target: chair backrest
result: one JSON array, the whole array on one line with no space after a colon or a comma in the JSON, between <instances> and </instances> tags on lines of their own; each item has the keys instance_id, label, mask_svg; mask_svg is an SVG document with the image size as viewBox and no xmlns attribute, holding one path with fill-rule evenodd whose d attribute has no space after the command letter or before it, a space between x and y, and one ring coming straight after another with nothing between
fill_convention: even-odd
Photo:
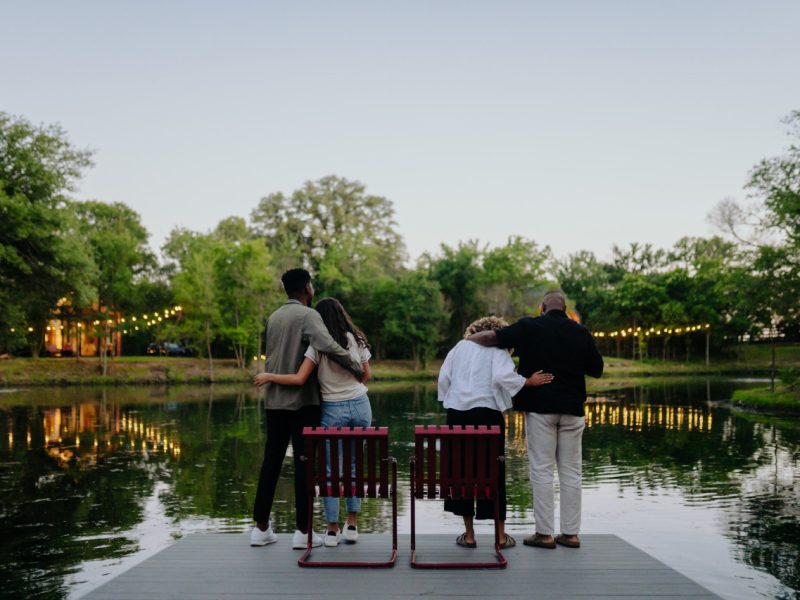
<instances>
[{"instance_id":1,"label":"chair backrest","mask_svg":"<svg viewBox=\"0 0 800 600\"><path fill-rule=\"evenodd\" d=\"M501 431L499 426L431 426L417 425L415 429L415 484L414 494L416 498L441 498L463 499L478 498L494 498L497 494L499 482L500 439Z\"/></svg>"},{"instance_id":2,"label":"chair backrest","mask_svg":"<svg viewBox=\"0 0 800 600\"><path fill-rule=\"evenodd\" d=\"M319 496L345 497L390 498L389 479L388 429L384 427L305 427L303 431L305 447L307 487ZM327 472L328 454L330 455L330 477ZM355 462L355 474L352 466Z\"/></svg>"}]
</instances>

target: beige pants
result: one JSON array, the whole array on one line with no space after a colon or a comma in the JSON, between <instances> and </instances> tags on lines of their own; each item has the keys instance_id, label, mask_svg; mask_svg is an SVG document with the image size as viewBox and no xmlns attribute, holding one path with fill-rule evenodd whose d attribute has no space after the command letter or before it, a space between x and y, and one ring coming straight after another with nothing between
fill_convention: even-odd
<instances>
[{"instance_id":1,"label":"beige pants","mask_svg":"<svg viewBox=\"0 0 800 600\"><path fill-rule=\"evenodd\" d=\"M525 422L528 455L530 464L530 478L533 492L536 533L547 535L554 535L554 482L553 471L555 465L558 470L560 489L560 517L561 533L572 535L579 533L581 516L582 448L582 434L585 427L585 418L571 415L526 413Z\"/></svg>"}]
</instances>

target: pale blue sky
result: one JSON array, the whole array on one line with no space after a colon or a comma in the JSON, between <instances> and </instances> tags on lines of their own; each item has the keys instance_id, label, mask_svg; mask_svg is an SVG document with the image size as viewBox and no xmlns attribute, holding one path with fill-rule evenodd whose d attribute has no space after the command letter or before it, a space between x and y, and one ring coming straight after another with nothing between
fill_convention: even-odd
<instances>
[{"instance_id":1,"label":"pale blue sky","mask_svg":"<svg viewBox=\"0 0 800 600\"><path fill-rule=\"evenodd\" d=\"M558 256L584 248L606 257L613 243L649 242L666 247L683 235L709 235L706 213L725 196L742 198L747 172L760 158L780 152L787 140L780 119L800 105L800 1L720 1L454 2L165 2L36 2L2 2L3 49L0 109L39 122L60 122L77 145L96 149L96 166L85 177L79 197L125 202L140 212L157 248L174 225L205 231L228 215L247 216L264 194L295 189L305 181L334 173L366 183L370 192L391 198L411 256L473 237L496 245L515 233L552 246Z\"/></svg>"}]
</instances>

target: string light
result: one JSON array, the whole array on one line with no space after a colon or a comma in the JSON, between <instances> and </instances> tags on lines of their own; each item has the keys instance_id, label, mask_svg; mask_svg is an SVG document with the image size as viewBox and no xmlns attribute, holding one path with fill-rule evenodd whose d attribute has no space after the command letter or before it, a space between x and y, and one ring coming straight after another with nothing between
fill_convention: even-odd
<instances>
[{"instance_id":1,"label":"string light","mask_svg":"<svg viewBox=\"0 0 800 600\"><path fill-rule=\"evenodd\" d=\"M710 331L711 325L707 323L687 326L658 328L652 327L645 329L641 327L622 329L609 332L601 331L592 331L593 335L599 338L612 337L625 337L636 334L642 334L646 336L678 335L700 331Z\"/></svg>"},{"instance_id":2,"label":"string light","mask_svg":"<svg viewBox=\"0 0 800 600\"><path fill-rule=\"evenodd\" d=\"M154 326L173 316L176 316L184 310L179 304L170 309L164 309L163 316L159 316L159 312L155 311L152 315L152 319L149 319L147 314L144 314L140 317L135 316L125 317L121 317L116 321L109 318L104 321L97 319L91 322L95 327L102 325L111 327L115 327L126 324L129 320L133 323L140 319L144 321L147 326ZM47 325L45 329L47 332L59 330L64 331L64 325L56 326ZM78 321L76 325L79 330L84 328L84 322ZM27 326L27 333L34 333L34 326ZM129 328L125 328L122 332L127 335L129 332ZM16 333L16 328L9 328L11 333ZM135 325L134 330L138 331L139 327Z\"/></svg>"}]
</instances>

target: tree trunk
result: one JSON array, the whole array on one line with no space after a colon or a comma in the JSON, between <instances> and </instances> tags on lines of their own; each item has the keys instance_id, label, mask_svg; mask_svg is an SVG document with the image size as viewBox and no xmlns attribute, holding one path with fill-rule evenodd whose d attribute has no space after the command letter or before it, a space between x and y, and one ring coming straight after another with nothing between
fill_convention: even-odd
<instances>
[{"instance_id":1,"label":"tree trunk","mask_svg":"<svg viewBox=\"0 0 800 600\"><path fill-rule=\"evenodd\" d=\"M776 338L772 337L771 342L771 362L770 377L771 383L770 387L772 392L776 391L775 390L775 383L776 361L776 356L775 339Z\"/></svg>"},{"instance_id":2,"label":"tree trunk","mask_svg":"<svg viewBox=\"0 0 800 600\"><path fill-rule=\"evenodd\" d=\"M705 358L705 362L706 366L710 366L710 341L711 333L710 329L706 329L706 337Z\"/></svg>"},{"instance_id":3,"label":"tree trunk","mask_svg":"<svg viewBox=\"0 0 800 600\"><path fill-rule=\"evenodd\" d=\"M207 349L209 361L209 377L211 382L214 383L213 360L211 346L211 340L210 329L207 322L206 327L206 335Z\"/></svg>"}]
</instances>

